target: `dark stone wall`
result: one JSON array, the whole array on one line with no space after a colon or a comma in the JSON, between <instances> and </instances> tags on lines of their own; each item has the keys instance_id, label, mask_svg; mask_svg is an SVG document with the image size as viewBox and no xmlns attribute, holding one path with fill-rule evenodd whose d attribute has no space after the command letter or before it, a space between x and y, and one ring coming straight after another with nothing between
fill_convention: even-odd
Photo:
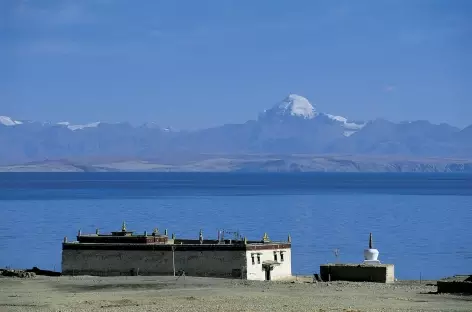
<instances>
[{"instance_id":1,"label":"dark stone wall","mask_svg":"<svg viewBox=\"0 0 472 312\"><path fill-rule=\"evenodd\" d=\"M472 294L472 282L462 281L438 281L437 284L438 289L438 293L457 293L468 294Z\"/></svg>"},{"instance_id":2,"label":"dark stone wall","mask_svg":"<svg viewBox=\"0 0 472 312\"><path fill-rule=\"evenodd\" d=\"M152 235L148 236L122 236L100 235L97 236L93 235L85 235L83 236L78 236L76 240L80 243L112 244L141 244L160 243L164 243L168 240L167 236L156 236Z\"/></svg>"},{"instance_id":3,"label":"dark stone wall","mask_svg":"<svg viewBox=\"0 0 472 312\"><path fill-rule=\"evenodd\" d=\"M388 272L387 265L352 265L334 264L332 265L329 264L325 265L320 265L320 272L321 278L325 281L342 281L365 282L374 282L385 283L394 281L394 276L390 276L393 272Z\"/></svg>"}]
</instances>

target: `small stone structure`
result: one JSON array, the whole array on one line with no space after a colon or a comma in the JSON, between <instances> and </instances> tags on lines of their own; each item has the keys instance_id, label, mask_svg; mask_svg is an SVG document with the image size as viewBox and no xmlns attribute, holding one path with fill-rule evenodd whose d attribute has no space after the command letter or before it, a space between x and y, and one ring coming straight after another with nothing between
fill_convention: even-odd
<instances>
[{"instance_id":1,"label":"small stone structure","mask_svg":"<svg viewBox=\"0 0 472 312\"><path fill-rule=\"evenodd\" d=\"M361 264L325 264L320 266L320 274L323 281L341 281L364 282L393 283L395 279L394 274L394 264L367 264L369 265Z\"/></svg>"},{"instance_id":2,"label":"small stone structure","mask_svg":"<svg viewBox=\"0 0 472 312\"><path fill-rule=\"evenodd\" d=\"M62 245L62 275L94 275L105 276L128 275L180 275L217 277L238 278L253 280L277 280L291 277L291 242L272 242L266 232L261 241L249 241L244 237L233 239L225 239L222 233L218 232L218 239L205 239L201 230L197 239L177 239L174 233L170 239L166 231L162 235L156 228L150 236L145 231L143 235L137 235L126 229L126 225L123 221L122 230L108 234L101 234L99 230L94 234L83 234L80 230L76 241L71 242L64 238Z\"/></svg>"},{"instance_id":3,"label":"small stone structure","mask_svg":"<svg viewBox=\"0 0 472 312\"><path fill-rule=\"evenodd\" d=\"M449 278L443 279L437 282L438 293L449 293L468 294L472 294L472 275L460 275L454 276Z\"/></svg>"},{"instance_id":4,"label":"small stone structure","mask_svg":"<svg viewBox=\"0 0 472 312\"><path fill-rule=\"evenodd\" d=\"M394 269L394 264L381 264L378 259L379 251L373 248L373 242L372 233L369 234L369 248L364 250L364 260L362 264L325 264L320 266L320 275L322 280L327 281L339 281L368 282L391 283L395 282Z\"/></svg>"}]
</instances>

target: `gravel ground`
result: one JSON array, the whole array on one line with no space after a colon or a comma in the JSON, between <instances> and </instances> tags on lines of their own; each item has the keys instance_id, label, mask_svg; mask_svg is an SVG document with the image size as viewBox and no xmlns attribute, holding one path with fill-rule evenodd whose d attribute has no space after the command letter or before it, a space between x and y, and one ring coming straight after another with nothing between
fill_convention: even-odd
<instances>
[{"instance_id":1,"label":"gravel ground","mask_svg":"<svg viewBox=\"0 0 472 312\"><path fill-rule=\"evenodd\" d=\"M258 282L235 280L188 277L184 278L164 277L45 277L40 276L30 279L0 278L0 311L196 311L200 312L215 311L352 311L472 311L472 296L466 296L435 294L436 288L433 282L402 281L391 284L357 283L339 282L312 284L309 278L290 282Z\"/></svg>"}]
</instances>

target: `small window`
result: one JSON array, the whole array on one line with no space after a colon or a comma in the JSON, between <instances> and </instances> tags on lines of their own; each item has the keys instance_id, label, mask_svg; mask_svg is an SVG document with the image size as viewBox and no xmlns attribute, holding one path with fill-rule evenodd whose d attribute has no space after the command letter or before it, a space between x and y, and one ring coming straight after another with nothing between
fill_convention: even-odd
<instances>
[{"instance_id":1,"label":"small window","mask_svg":"<svg viewBox=\"0 0 472 312\"><path fill-rule=\"evenodd\" d=\"M255 260L254 255L251 255L252 261L252 265L255 265Z\"/></svg>"},{"instance_id":2,"label":"small window","mask_svg":"<svg viewBox=\"0 0 472 312\"><path fill-rule=\"evenodd\" d=\"M274 252L274 261L277 261L277 254L278 253Z\"/></svg>"},{"instance_id":3,"label":"small window","mask_svg":"<svg viewBox=\"0 0 472 312\"><path fill-rule=\"evenodd\" d=\"M261 259L259 253L257 256L257 263L260 264L261 263Z\"/></svg>"},{"instance_id":4,"label":"small window","mask_svg":"<svg viewBox=\"0 0 472 312\"><path fill-rule=\"evenodd\" d=\"M281 262L285 261L284 260L284 254L282 251L280 255Z\"/></svg>"}]
</instances>

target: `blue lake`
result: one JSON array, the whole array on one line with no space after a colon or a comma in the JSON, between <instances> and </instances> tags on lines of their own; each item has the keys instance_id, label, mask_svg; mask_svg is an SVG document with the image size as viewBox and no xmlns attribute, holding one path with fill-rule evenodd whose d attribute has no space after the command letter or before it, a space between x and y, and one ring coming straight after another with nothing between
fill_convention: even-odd
<instances>
[{"instance_id":1,"label":"blue lake","mask_svg":"<svg viewBox=\"0 0 472 312\"><path fill-rule=\"evenodd\" d=\"M1 173L0 181L0 267L8 266L25 268L36 266L43 268L60 270L61 244L64 235L73 240L78 231L94 233L96 228L106 232L119 229L124 219L129 228L138 232L167 229L178 236L198 238L199 229L203 229L205 237L216 238L218 229L238 231L249 239L260 239L266 231L272 240L286 240L289 233L292 237L293 258L292 265L294 274L310 274L319 271L319 264L336 261L333 250L340 249L339 261L360 263L368 243L369 231L373 233L375 247L379 249L381 262L395 264L396 277L402 279L433 279L456 274L472 274L472 175L458 174L368 174L325 173L261 174L165 173Z\"/></svg>"}]
</instances>

